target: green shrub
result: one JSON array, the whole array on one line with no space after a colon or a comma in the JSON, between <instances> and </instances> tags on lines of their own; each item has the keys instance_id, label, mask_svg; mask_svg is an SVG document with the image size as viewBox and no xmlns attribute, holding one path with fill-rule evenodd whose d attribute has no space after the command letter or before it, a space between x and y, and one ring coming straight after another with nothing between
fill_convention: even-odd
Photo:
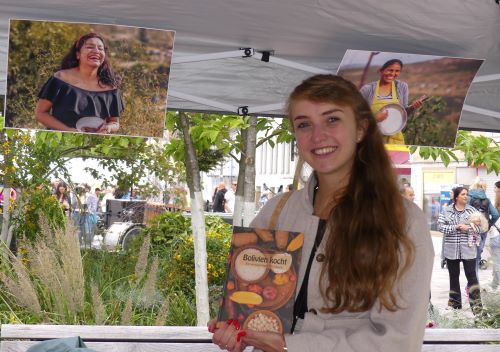
<instances>
[{"instance_id":1,"label":"green shrub","mask_svg":"<svg viewBox=\"0 0 500 352\"><path fill-rule=\"evenodd\" d=\"M191 219L175 212L167 212L157 216L135 241L134 247L138 248L146 234L151 236L151 255L160 257L160 264L159 287L170 292L179 291L189 294L195 286L194 263L194 248L191 227ZM225 274L227 256L229 252L232 230L232 226L223 221L219 216L207 216L205 220L206 230L207 266L209 287L223 285ZM132 252L137 254L137 250Z\"/></svg>"}]
</instances>

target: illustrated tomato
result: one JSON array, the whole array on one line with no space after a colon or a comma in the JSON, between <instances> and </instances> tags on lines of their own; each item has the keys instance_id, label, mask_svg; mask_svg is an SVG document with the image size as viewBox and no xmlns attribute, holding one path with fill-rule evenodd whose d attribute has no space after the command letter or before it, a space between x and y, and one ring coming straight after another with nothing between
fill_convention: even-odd
<instances>
[{"instance_id":1,"label":"illustrated tomato","mask_svg":"<svg viewBox=\"0 0 500 352\"><path fill-rule=\"evenodd\" d=\"M256 293L260 295L261 294L262 294L263 289L260 285L256 284L250 284L248 287L248 291Z\"/></svg>"},{"instance_id":2,"label":"illustrated tomato","mask_svg":"<svg viewBox=\"0 0 500 352\"><path fill-rule=\"evenodd\" d=\"M262 294L264 298L268 300L272 300L276 299L278 291L277 290L274 286L266 286L263 290Z\"/></svg>"}]
</instances>

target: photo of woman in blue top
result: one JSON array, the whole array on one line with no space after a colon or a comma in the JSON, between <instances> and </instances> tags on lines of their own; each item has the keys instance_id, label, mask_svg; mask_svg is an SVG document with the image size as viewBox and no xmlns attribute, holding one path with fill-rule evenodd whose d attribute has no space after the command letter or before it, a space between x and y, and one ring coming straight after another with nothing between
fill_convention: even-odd
<instances>
[{"instance_id":1,"label":"photo of woman in blue top","mask_svg":"<svg viewBox=\"0 0 500 352\"><path fill-rule=\"evenodd\" d=\"M63 131L75 131L99 133L110 133L117 132L119 128L119 117L124 109L120 88L121 78L115 74L107 57L107 47L104 40L99 34L89 33L76 40L68 53L63 59L59 71L55 72L45 83L38 94L39 99L36 105L35 114L37 121L49 129ZM82 124L77 130L77 121L85 117L89 118L93 123L89 125Z\"/></svg>"}]
</instances>

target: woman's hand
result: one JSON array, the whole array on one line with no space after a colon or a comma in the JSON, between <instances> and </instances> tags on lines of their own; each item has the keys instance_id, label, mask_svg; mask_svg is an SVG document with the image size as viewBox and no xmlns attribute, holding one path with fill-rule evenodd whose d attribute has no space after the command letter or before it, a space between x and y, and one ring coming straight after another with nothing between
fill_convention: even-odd
<instances>
[{"instance_id":1,"label":"woman's hand","mask_svg":"<svg viewBox=\"0 0 500 352\"><path fill-rule=\"evenodd\" d=\"M462 232L467 232L469 230L470 226L466 224L458 224L456 227L456 229Z\"/></svg>"},{"instance_id":2,"label":"woman's hand","mask_svg":"<svg viewBox=\"0 0 500 352\"><path fill-rule=\"evenodd\" d=\"M107 134L115 132L119 129L119 125L118 122L114 121L112 122L108 122L103 124L97 131L97 133L102 133Z\"/></svg>"},{"instance_id":3,"label":"woman's hand","mask_svg":"<svg viewBox=\"0 0 500 352\"><path fill-rule=\"evenodd\" d=\"M420 109L423 105L423 102L429 97L425 95L422 96L413 102L410 106L411 109L414 110Z\"/></svg>"},{"instance_id":4,"label":"woman's hand","mask_svg":"<svg viewBox=\"0 0 500 352\"><path fill-rule=\"evenodd\" d=\"M242 338L248 333L240 330L241 326L238 320L228 320L227 322L223 322L218 329L216 326L217 321L215 319L208 321L208 331L214 334L212 339L213 343L219 346L223 350L233 351L238 352L242 351L246 348L247 344L244 343Z\"/></svg>"},{"instance_id":5,"label":"woman's hand","mask_svg":"<svg viewBox=\"0 0 500 352\"><path fill-rule=\"evenodd\" d=\"M261 332L250 330L246 330L246 336L243 337L242 340L246 345L253 346L264 351L269 352L281 352L285 350L286 344L285 340L283 335L277 333L269 332Z\"/></svg>"},{"instance_id":6,"label":"woman's hand","mask_svg":"<svg viewBox=\"0 0 500 352\"><path fill-rule=\"evenodd\" d=\"M378 111L374 116L377 123L380 122L384 121L388 116L389 112L387 110L381 109L383 110Z\"/></svg>"}]
</instances>

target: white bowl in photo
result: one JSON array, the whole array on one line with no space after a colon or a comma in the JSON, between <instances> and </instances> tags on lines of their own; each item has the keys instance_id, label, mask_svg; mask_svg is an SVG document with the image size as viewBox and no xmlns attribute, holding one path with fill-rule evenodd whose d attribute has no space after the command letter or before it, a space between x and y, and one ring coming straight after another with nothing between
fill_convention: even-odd
<instances>
[{"instance_id":1,"label":"white bowl in photo","mask_svg":"<svg viewBox=\"0 0 500 352\"><path fill-rule=\"evenodd\" d=\"M384 135L389 136L394 134L403 130L406 125L407 121L407 114L403 106L399 104L388 104L382 108L383 111L387 111L388 115L386 119L377 123L380 130Z\"/></svg>"},{"instance_id":2,"label":"white bowl in photo","mask_svg":"<svg viewBox=\"0 0 500 352\"><path fill-rule=\"evenodd\" d=\"M99 117L94 116L90 117L83 117L76 121L76 129L81 132L97 132L105 122L105 120Z\"/></svg>"}]
</instances>

